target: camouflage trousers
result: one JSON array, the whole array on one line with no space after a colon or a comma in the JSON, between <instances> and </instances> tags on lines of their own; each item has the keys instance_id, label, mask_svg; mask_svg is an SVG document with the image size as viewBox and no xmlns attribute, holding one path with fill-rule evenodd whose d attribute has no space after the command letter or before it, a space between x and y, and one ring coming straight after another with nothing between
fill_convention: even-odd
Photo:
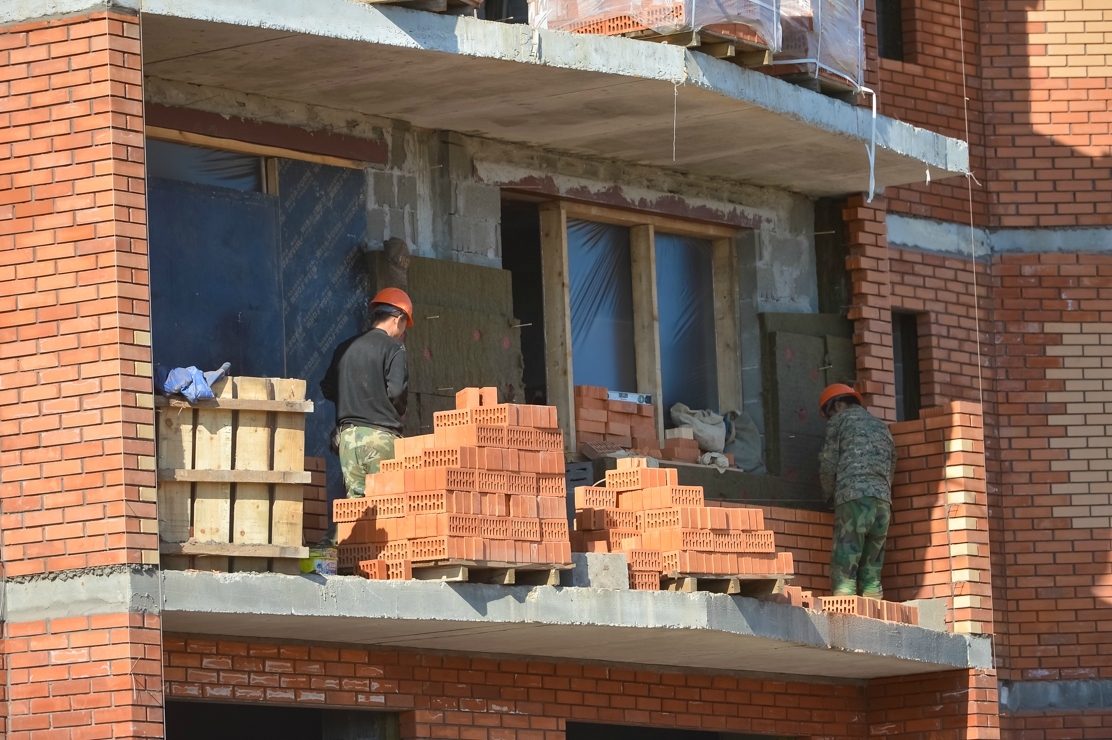
<instances>
[{"instance_id":1,"label":"camouflage trousers","mask_svg":"<svg viewBox=\"0 0 1112 740\"><path fill-rule=\"evenodd\" d=\"M348 498L359 498L365 495L366 475L380 472L380 462L394 459L395 453L394 444L399 437L384 431L370 427L350 426L341 431L339 442L339 457Z\"/></svg>"},{"instance_id":2,"label":"camouflage trousers","mask_svg":"<svg viewBox=\"0 0 1112 740\"><path fill-rule=\"evenodd\" d=\"M885 553L885 543L891 516L891 504L883 500L871 497L864 497L838 504L835 509L833 531L833 544L831 562L831 581L834 595L860 595L879 599L883 595L880 579Z\"/></svg>"}]
</instances>

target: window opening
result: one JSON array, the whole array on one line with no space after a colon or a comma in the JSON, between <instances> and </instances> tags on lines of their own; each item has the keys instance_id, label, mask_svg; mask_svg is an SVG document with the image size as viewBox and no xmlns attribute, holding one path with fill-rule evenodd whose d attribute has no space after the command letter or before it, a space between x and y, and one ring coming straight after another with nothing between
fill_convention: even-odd
<instances>
[{"instance_id":1,"label":"window opening","mask_svg":"<svg viewBox=\"0 0 1112 740\"><path fill-rule=\"evenodd\" d=\"M547 380L543 277L540 234L540 218L537 204L507 200L502 202L502 267L512 273L513 315L521 325L520 333L523 364L522 380L524 385L526 403L547 404Z\"/></svg>"},{"instance_id":2,"label":"window opening","mask_svg":"<svg viewBox=\"0 0 1112 740\"><path fill-rule=\"evenodd\" d=\"M567 225L568 265L570 291L573 379L575 385L594 385L616 390L636 390L636 376L633 319L632 280L629 228L588 221L569 219Z\"/></svg>"},{"instance_id":3,"label":"window opening","mask_svg":"<svg viewBox=\"0 0 1112 740\"><path fill-rule=\"evenodd\" d=\"M902 5L902 0L876 0L878 55L882 58L898 61L904 61L904 51L903 34L904 28Z\"/></svg>"},{"instance_id":4,"label":"window opening","mask_svg":"<svg viewBox=\"0 0 1112 740\"><path fill-rule=\"evenodd\" d=\"M718 386L713 282L713 249L710 240L656 232L655 249L663 406L666 425L670 425L669 409L676 403L683 403L692 408L718 410Z\"/></svg>"},{"instance_id":5,"label":"window opening","mask_svg":"<svg viewBox=\"0 0 1112 740\"><path fill-rule=\"evenodd\" d=\"M918 315L911 313L892 312L892 330L897 421L918 420L921 406L921 388L918 339Z\"/></svg>"},{"instance_id":6,"label":"window opening","mask_svg":"<svg viewBox=\"0 0 1112 740\"><path fill-rule=\"evenodd\" d=\"M257 156L147 138L146 143L146 167L148 176L198 184L254 192L264 192L263 179L263 159Z\"/></svg>"}]
</instances>

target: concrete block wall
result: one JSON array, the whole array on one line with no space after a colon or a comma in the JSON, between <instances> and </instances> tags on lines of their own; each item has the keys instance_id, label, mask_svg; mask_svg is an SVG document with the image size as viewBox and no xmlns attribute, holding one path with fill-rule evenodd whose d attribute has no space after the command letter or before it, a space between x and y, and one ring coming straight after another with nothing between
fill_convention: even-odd
<instances>
[{"instance_id":1,"label":"concrete block wall","mask_svg":"<svg viewBox=\"0 0 1112 740\"><path fill-rule=\"evenodd\" d=\"M22 24L0 29L0 385L0 497L4 578L34 582L73 578L91 570L140 570L158 563L143 157L143 113L137 17L100 13L71 18ZM126 598L116 605L107 594L95 613L69 611L70 604L59 603L36 620L4 623L7 737L159 737L162 732L159 617L130 611Z\"/></svg>"}]
</instances>

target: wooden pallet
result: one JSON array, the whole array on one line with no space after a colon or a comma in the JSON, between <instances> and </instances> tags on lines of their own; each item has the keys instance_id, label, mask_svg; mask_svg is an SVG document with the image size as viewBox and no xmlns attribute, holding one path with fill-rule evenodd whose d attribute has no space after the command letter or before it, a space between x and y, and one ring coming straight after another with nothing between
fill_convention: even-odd
<instances>
[{"instance_id":1,"label":"wooden pallet","mask_svg":"<svg viewBox=\"0 0 1112 740\"><path fill-rule=\"evenodd\" d=\"M448 560L413 563L413 579L456 583L457 582L484 583L503 585L557 586L560 582L560 571L574 568L573 564L520 564L492 561L473 561L452 559Z\"/></svg>"},{"instance_id":2,"label":"wooden pallet","mask_svg":"<svg viewBox=\"0 0 1112 740\"><path fill-rule=\"evenodd\" d=\"M314 405L305 399L304 380L238 377L222 379L212 386L216 398L191 405L183 399L156 396L158 457L157 490L161 563L167 569L197 568L202 570L299 572L299 560L309 554L302 544L302 486L311 481L311 474L304 471L304 416Z\"/></svg>"},{"instance_id":3,"label":"wooden pallet","mask_svg":"<svg viewBox=\"0 0 1112 740\"><path fill-rule=\"evenodd\" d=\"M661 590L685 593L692 593L700 591L753 597L762 596L779 592L791 576L742 575L727 576L704 574L681 574L673 572L662 574Z\"/></svg>"},{"instance_id":4,"label":"wooden pallet","mask_svg":"<svg viewBox=\"0 0 1112 740\"><path fill-rule=\"evenodd\" d=\"M663 34L650 30L640 30L621 34L625 37L670 45L683 46L719 59L725 59L743 67L751 68L770 64L773 57L772 52L757 44L708 31L686 31L674 34Z\"/></svg>"}]
</instances>

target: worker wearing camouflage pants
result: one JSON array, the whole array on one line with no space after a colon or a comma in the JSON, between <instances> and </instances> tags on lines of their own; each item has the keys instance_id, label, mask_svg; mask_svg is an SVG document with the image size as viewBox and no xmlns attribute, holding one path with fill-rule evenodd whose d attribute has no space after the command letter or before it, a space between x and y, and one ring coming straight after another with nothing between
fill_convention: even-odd
<instances>
[{"instance_id":1,"label":"worker wearing camouflage pants","mask_svg":"<svg viewBox=\"0 0 1112 740\"><path fill-rule=\"evenodd\" d=\"M348 498L357 498L365 496L365 484L367 475L379 472L381 462L394 459L395 453L394 446L398 436L376 428L360 426L347 426L341 430L339 441L339 457Z\"/></svg>"},{"instance_id":2,"label":"worker wearing camouflage pants","mask_svg":"<svg viewBox=\"0 0 1112 740\"><path fill-rule=\"evenodd\" d=\"M834 595L858 595L878 600L883 596L881 578L887 533L891 517L891 488L896 462L895 445L886 424L872 415L861 404L861 396L849 386L837 385L825 390L819 404L822 415L829 420L825 443L820 455L820 479L826 501L835 505L831 562L831 582Z\"/></svg>"}]
</instances>

